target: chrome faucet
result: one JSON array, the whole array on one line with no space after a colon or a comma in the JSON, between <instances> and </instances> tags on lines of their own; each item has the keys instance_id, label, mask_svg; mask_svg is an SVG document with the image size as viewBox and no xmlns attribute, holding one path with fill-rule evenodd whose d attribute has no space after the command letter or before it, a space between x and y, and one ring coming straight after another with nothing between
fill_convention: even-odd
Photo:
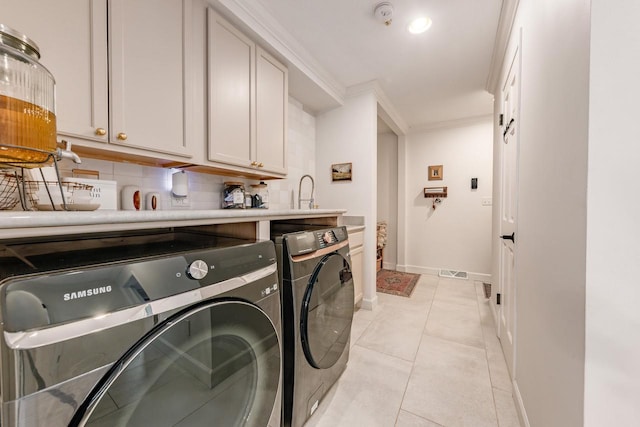
<instances>
[{"instance_id":1,"label":"chrome faucet","mask_svg":"<svg viewBox=\"0 0 640 427\"><path fill-rule=\"evenodd\" d=\"M301 202L304 201L308 201L309 203L309 209L313 209L313 205L314 199L313 197L314 193L314 180L312 176L307 174L306 174L301 177L299 184L298 195L298 209L301 209ZM311 194L309 199L302 199L301 188L304 178L308 177L311 181L312 186L311 189Z\"/></svg>"}]
</instances>

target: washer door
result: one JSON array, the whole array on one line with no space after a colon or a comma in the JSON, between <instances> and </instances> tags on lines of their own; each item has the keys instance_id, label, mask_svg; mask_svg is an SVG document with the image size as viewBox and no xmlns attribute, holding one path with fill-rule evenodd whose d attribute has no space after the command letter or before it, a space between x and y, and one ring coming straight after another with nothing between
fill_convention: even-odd
<instances>
[{"instance_id":1,"label":"washer door","mask_svg":"<svg viewBox=\"0 0 640 427\"><path fill-rule=\"evenodd\" d=\"M354 289L351 270L348 261L336 251L324 256L314 270L306 289L303 300L301 312L301 340L304 353L309 364L317 369L325 369L334 365L348 346L354 310Z\"/></svg>"},{"instance_id":2,"label":"washer door","mask_svg":"<svg viewBox=\"0 0 640 427\"><path fill-rule=\"evenodd\" d=\"M274 410L278 391L281 364L279 338L273 323L259 307L242 301L232 300L218 300L194 305L175 314L157 325L113 365L80 406L69 425L76 426L196 426L210 425L231 426L265 426Z\"/></svg>"}]
</instances>

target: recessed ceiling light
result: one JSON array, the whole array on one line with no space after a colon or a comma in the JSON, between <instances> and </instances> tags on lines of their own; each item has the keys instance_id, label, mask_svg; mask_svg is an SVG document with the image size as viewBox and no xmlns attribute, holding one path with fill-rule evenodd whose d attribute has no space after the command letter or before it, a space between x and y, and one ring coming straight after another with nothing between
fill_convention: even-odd
<instances>
[{"instance_id":1,"label":"recessed ceiling light","mask_svg":"<svg viewBox=\"0 0 640 427\"><path fill-rule=\"evenodd\" d=\"M413 34L418 34L422 33L426 31L430 28L432 24L432 20L428 17L419 17L411 22L408 27L408 31Z\"/></svg>"}]
</instances>

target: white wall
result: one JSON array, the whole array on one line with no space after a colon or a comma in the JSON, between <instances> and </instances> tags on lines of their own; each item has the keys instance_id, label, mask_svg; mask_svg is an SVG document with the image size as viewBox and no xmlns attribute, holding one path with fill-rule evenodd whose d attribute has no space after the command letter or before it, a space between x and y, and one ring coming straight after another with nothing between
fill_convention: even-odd
<instances>
[{"instance_id":1,"label":"white wall","mask_svg":"<svg viewBox=\"0 0 640 427\"><path fill-rule=\"evenodd\" d=\"M347 98L343 106L319 115L316 120L317 137L316 154L316 187L320 208L348 209L347 215L364 216L364 275L362 308L372 309L378 303L375 288L376 210L377 206L376 196L377 140L376 132L377 124L377 101L374 92L367 92ZM352 163L353 181L331 182L331 165L337 163L348 163Z\"/></svg>"},{"instance_id":2,"label":"white wall","mask_svg":"<svg viewBox=\"0 0 640 427\"><path fill-rule=\"evenodd\" d=\"M588 203L587 236L586 329L584 426L591 427L608 425L625 426L640 426L640 335L640 250L637 245L640 234L640 203L638 199L637 180L640 161L640 108L637 103L640 98L640 56L640 33L637 28L640 17L640 3L636 0L591 0L591 44Z\"/></svg>"},{"instance_id":3,"label":"white wall","mask_svg":"<svg viewBox=\"0 0 640 427\"><path fill-rule=\"evenodd\" d=\"M269 192L269 210L291 209L291 200L295 199L297 204L298 181L303 174L315 176L316 118L304 111L302 105L296 100L290 97L288 108L288 175L286 179L267 180ZM67 160L62 163L62 175L69 175L72 168L99 170L101 179L117 181L119 190L125 185L138 185L144 195L148 192L161 192L161 209L170 209L171 174L177 170L89 159L83 159L83 163L78 166ZM221 209L221 196L224 181L240 181L245 183L246 190L250 190L249 184L259 182L254 180L235 178L187 171L190 195L190 210ZM310 191L309 181L304 186Z\"/></svg>"},{"instance_id":4,"label":"white wall","mask_svg":"<svg viewBox=\"0 0 640 427\"><path fill-rule=\"evenodd\" d=\"M397 230L398 208L398 137L393 133L382 133L377 135L377 221L387 221L387 244L384 249L383 268L392 270L396 269L397 259L397 244L398 234Z\"/></svg>"},{"instance_id":5,"label":"white wall","mask_svg":"<svg viewBox=\"0 0 640 427\"><path fill-rule=\"evenodd\" d=\"M492 118L488 116L483 120L411 134L406 137L406 249L404 269L418 273L437 274L440 268L466 271L487 280L491 272L491 206L481 206L482 198L490 198L492 194ZM448 186L448 196L433 210L433 199L423 197L423 187L435 187ZM428 181L428 165L443 165L443 180ZM470 182L473 177L478 178L478 189L472 191Z\"/></svg>"},{"instance_id":6,"label":"white wall","mask_svg":"<svg viewBox=\"0 0 640 427\"><path fill-rule=\"evenodd\" d=\"M587 142L589 87L589 0L520 0L518 12L499 81L501 87L521 36L522 42L520 49L522 61L521 88L519 171L515 282L516 314L515 346L516 350L514 383L517 401L522 402L521 409L530 426L583 426L585 293ZM496 103L495 117L500 113L500 90L495 93ZM501 144L501 132L497 132L495 146Z\"/></svg>"}]
</instances>

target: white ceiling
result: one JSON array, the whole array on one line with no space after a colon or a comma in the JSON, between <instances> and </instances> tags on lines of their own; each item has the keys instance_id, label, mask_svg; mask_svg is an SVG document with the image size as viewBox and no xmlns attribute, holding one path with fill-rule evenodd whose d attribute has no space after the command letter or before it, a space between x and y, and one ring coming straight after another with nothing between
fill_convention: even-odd
<instances>
[{"instance_id":1,"label":"white ceiling","mask_svg":"<svg viewBox=\"0 0 640 427\"><path fill-rule=\"evenodd\" d=\"M375 80L399 115L409 127L414 128L442 122L486 115L492 113L492 96L485 90L498 23L502 0L391 0L394 10L392 25L386 26L375 18L373 11L379 0L254 0L300 45L331 78L344 88ZM420 35L411 35L406 29L410 19L421 14L426 14L434 21L430 30ZM295 97L295 91L306 90L294 71L291 88ZM321 103L311 109L322 109Z\"/></svg>"}]
</instances>

